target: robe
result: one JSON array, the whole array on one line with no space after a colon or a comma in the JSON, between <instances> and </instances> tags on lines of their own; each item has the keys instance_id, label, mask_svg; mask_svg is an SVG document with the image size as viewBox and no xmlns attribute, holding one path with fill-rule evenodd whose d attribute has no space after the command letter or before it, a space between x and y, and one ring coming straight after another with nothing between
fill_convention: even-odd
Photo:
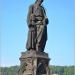
<instances>
[{"instance_id":1,"label":"robe","mask_svg":"<svg viewBox=\"0 0 75 75\"><path fill-rule=\"evenodd\" d=\"M46 14L44 8L41 6L40 6L36 9L34 5L31 5L29 8L28 17L27 18L27 22L29 29L28 33L28 37L26 46L27 50L33 49L34 50L42 51L43 52L46 44L47 38L47 28L48 20L45 20ZM35 16L33 19L34 22L32 26L31 15L32 14L36 15Z\"/></svg>"}]
</instances>

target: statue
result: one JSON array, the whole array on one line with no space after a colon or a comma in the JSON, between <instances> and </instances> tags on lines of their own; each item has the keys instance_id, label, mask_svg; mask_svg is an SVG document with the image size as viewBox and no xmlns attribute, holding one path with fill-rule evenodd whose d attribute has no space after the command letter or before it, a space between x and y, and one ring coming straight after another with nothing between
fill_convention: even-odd
<instances>
[{"instance_id":1,"label":"statue","mask_svg":"<svg viewBox=\"0 0 75 75\"><path fill-rule=\"evenodd\" d=\"M47 38L47 30L48 18L47 18L45 10L43 6L41 5L44 0L36 0L36 2L32 5L29 7L28 15L27 20L28 27L29 29L28 33L28 37L26 46L27 50L34 50L43 52L46 44Z\"/></svg>"},{"instance_id":2,"label":"statue","mask_svg":"<svg viewBox=\"0 0 75 75\"><path fill-rule=\"evenodd\" d=\"M48 57L48 53L45 53L44 50L46 44L47 38L47 30L48 18L47 18L45 10L43 6L42 5L43 0L36 0L36 2L34 4L29 7L28 15L27 20L27 24L29 29L28 33L28 37L26 46L27 50L28 51L24 52L21 53L20 62L21 63L19 71L19 75L50 75L49 71L50 73L49 66L49 62L50 58Z\"/></svg>"}]
</instances>

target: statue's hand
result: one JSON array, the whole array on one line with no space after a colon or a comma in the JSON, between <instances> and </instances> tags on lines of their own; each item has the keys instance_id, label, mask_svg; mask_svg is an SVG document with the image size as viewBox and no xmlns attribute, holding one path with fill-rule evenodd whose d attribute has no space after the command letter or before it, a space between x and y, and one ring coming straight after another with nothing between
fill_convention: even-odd
<instances>
[{"instance_id":1,"label":"statue's hand","mask_svg":"<svg viewBox=\"0 0 75 75\"><path fill-rule=\"evenodd\" d=\"M32 20L31 25L34 26L35 24L34 20L33 22Z\"/></svg>"},{"instance_id":2,"label":"statue's hand","mask_svg":"<svg viewBox=\"0 0 75 75\"><path fill-rule=\"evenodd\" d=\"M29 25L29 27L34 27L35 26L35 22L33 21L31 21Z\"/></svg>"},{"instance_id":3,"label":"statue's hand","mask_svg":"<svg viewBox=\"0 0 75 75\"><path fill-rule=\"evenodd\" d=\"M32 21L36 20L35 19L35 15L33 14L31 14L30 19Z\"/></svg>"}]
</instances>

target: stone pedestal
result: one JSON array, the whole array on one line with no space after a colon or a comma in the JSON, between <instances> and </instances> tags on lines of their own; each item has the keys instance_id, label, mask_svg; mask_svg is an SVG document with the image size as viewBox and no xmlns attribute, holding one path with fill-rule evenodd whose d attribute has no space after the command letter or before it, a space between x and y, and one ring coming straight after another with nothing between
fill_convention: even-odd
<instances>
[{"instance_id":1,"label":"stone pedestal","mask_svg":"<svg viewBox=\"0 0 75 75\"><path fill-rule=\"evenodd\" d=\"M20 59L21 64L20 62L21 65L20 66L19 75L49 75L49 60L50 60L47 53L43 52L31 51L25 51L27 52L22 52Z\"/></svg>"}]
</instances>

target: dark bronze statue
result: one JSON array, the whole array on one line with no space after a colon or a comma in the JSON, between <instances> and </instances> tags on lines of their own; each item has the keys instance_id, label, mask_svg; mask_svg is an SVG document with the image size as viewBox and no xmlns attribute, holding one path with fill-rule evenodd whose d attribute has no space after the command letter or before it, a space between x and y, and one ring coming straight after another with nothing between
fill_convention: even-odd
<instances>
[{"instance_id":1,"label":"dark bronze statue","mask_svg":"<svg viewBox=\"0 0 75 75\"><path fill-rule=\"evenodd\" d=\"M43 0L36 0L36 2L34 4L29 7L29 10L27 20L28 28L29 26L28 38L26 46L27 50L34 50L43 52L46 44L47 38L47 29L48 19L46 15L46 13L44 7L40 4L42 4Z\"/></svg>"}]
</instances>

